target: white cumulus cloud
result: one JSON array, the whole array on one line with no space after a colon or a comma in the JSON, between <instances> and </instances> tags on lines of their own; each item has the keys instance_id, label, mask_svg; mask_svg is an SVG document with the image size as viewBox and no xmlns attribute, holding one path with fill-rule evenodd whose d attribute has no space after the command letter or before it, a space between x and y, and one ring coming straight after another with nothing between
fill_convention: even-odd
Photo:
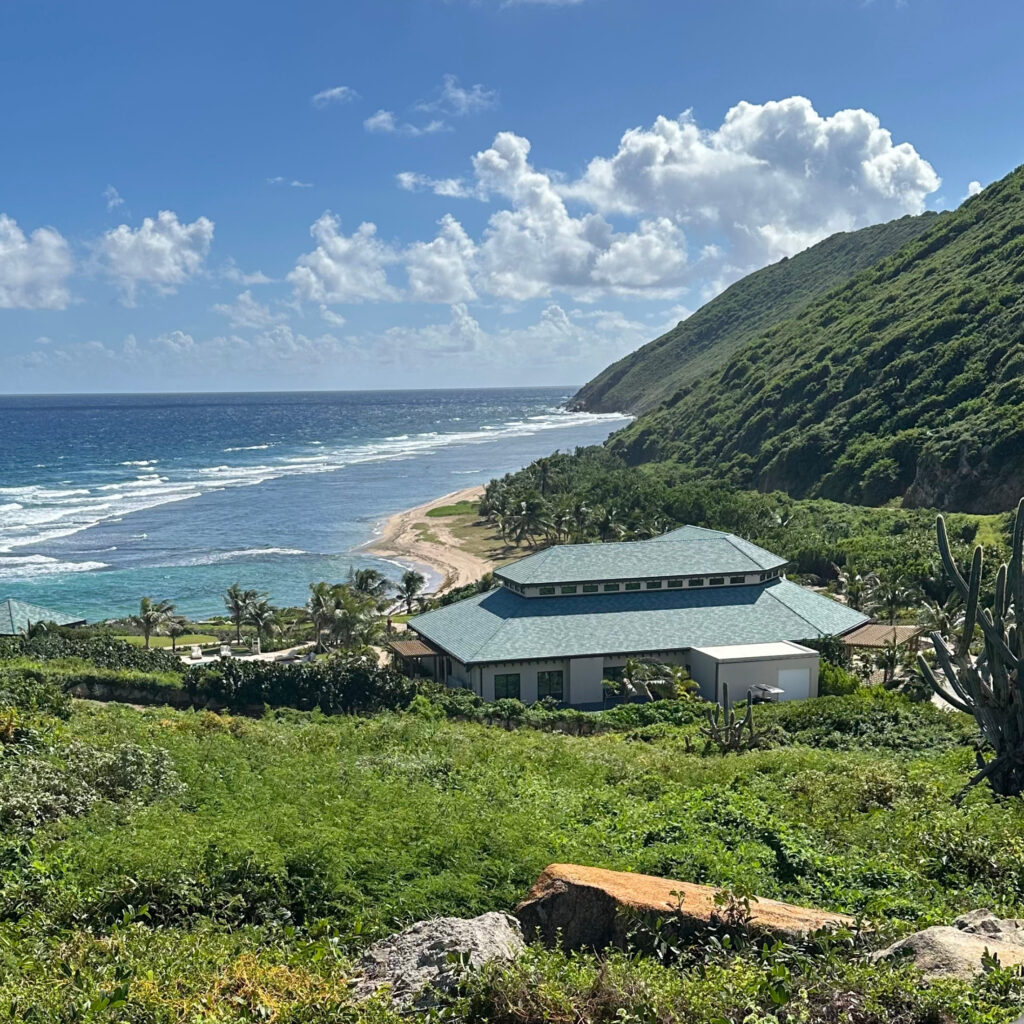
<instances>
[{"instance_id":1,"label":"white cumulus cloud","mask_svg":"<svg viewBox=\"0 0 1024 1024\"><path fill-rule=\"evenodd\" d=\"M474 271L476 247L459 222L449 214L442 219L437 237L429 243L415 243L403 254L409 280L409 291L411 298L430 302L459 303L475 299L476 293L472 283Z\"/></svg>"},{"instance_id":2,"label":"white cumulus cloud","mask_svg":"<svg viewBox=\"0 0 1024 1024\"><path fill-rule=\"evenodd\" d=\"M317 245L313 251L302 256L288 278L300 299L326 304L396 299L399 293L388 281L387 266L397 261L398 256L394 249L376 238L376 224L365 222L355 232L347 236L342 233L339 219L327 211L309 229Z\"/></svg>"},{"instance_id":3,"label":"white cumulus cloud","mask_svg":"<svg viewBox=\"0 0 1024 1024\"><path fill-rule=\"evenodd\" d=\"M741 102L729 110L722 125L713 130L702 130L688 111L676 119L660 116L651 127L627 130L613 156L593 158L581 179L561 188L561 193L603 212L665 216L678 223L716 229L731 240L741 263L762 262L802 249L829 234L924 210L926 197L938 188L940 180L931 165L907 142L896 143L874 114L862 109L842 110L828 117L819 115L807 98L798 96L762 104Z\"/></svg>"},{"instance_id":4,"label":"white cumulus cloud","mask_svg":"<svg viewBox=\"0 0 1024 1024\"><path fill-rule=\"evenodd\" d=\"M284 315L272 312L268 306L257 301L248 289L239 294L233 304L217 304L213 307L214 311L227 317L231 327L248 327L263 328L280 322L286 318Z\"/></svg>"},{"instance_id":5,"label":"white cumulus cloud","mask_svg":"<svg viewBox=\"0 0 1024 1024\"><path fill-rule=\"evenodd\" d=\"M64 309L71 299L66 283L75 265L70 248L64 237L56 230L48 227L38 228L29 235L25 234L15 220L4 214L0 214L0 308L51 309Z\"/></svg>"},{"instance_id":6,"label":"white cumulus cloud","mask_svg":"<svg viewBox=\"0 0 1024 1024\"><path fill-rule=\"evenodd\" d=\"M156 218L145 218L138 230L122 224L103 235L97 247L98 257L106 272L120 287L126 304L134 304L137 287L140 283L152 285L157 291L166 294L171 293L200 271L213 239L214 223L206 217L200 217L191 223L182 223L173 211L160 211Z\"/></svg>"}]
</instances>

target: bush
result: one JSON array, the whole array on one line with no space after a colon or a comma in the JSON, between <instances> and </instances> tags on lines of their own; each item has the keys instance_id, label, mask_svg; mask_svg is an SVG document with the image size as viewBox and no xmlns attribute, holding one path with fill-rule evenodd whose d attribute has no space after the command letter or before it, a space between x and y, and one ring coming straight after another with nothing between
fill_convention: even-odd
<instances>
[{"instance_id":1,"label":"bush","mask_svg":"<svg viewBox=\"0 0 1024 1024\"><path fill-rule=\"evenodd\" d=\"M825 660L821 660L819 668L819 696L841 696L851 694L860 688L861 682L857 677L840 666Z\"/></svg>"},{"instance_id":2,"label":"bush","mask_svg":"<svg viewBox=\"0 0 1024 1024\"><path fill-rule=\"evenodd\" d=\"M108 636L97 636L78 639L54 633L46 633L31 637L0 637L0 662L22 657L40 661L49 661L65 659L82 659L97 667L114 670L130 670L144 672L172 672L180 675L185 672L185 666L179 657L167 651L152 649L148 650Z\"/></svg>"}]
</instances>

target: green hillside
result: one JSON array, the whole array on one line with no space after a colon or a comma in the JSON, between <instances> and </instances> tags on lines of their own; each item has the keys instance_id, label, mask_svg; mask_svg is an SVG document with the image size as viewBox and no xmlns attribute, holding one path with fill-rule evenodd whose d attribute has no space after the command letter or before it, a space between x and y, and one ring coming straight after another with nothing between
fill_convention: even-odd
<instances>
[{"instance_id":1,"label":"green hillside","mask_svg":"<svg viewBox=\"0 0 1024 1024\"><path fill-rule=\"evenodd\" d=\"M1019 169L951 213L932 219L924 234L833 291L758 334L717 369L682 384L670 398L611 439L610 446L631 463L670 461L729 484L870 505L901 497L905 504L987 513L1011 508L1024 489L1024 169Z\"/></svg>"},{"instance_id":2,"label":"green hillside","mask_svg":"<svg viewBox=\"0 0 1024 1024\"><path fill-rule=\"evenodd\" d=\"M761 332L798 312L810 302L839 286L920 235L941 218L929 212L918 217L907 217L848 233L838 233L790 259L785 259L743 278L671 330L602 371L575 396L574 406L587 410L643 412L654 408L696 375L715 369Z\"/></svg>"}]
</instances>

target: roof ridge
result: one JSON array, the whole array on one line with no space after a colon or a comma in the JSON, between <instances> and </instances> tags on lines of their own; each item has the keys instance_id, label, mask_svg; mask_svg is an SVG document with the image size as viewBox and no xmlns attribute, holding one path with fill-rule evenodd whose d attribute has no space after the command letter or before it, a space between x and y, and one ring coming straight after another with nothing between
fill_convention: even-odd
<instances>
[{"instance_id":1,"label":"roof ridge","mask_svg":"<svg viewBox=\"0 0 1024 1024\"><path fill-rule=\"evenodd\" d=\"M764 589L766 595L770 597L808 625L813 629L815 633L820 633L820 629L808 618L784 601L773 592L777 586L785 583L789 583L790 581L780 578L768 584ZM798 586L796 583L791 585Z\"/></svg>"}]
</instances>

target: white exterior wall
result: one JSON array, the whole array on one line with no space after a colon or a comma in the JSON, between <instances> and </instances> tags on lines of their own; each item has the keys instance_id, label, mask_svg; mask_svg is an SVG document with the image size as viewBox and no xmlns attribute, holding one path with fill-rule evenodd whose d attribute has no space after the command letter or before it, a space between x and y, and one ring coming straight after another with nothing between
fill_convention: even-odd
<instances>
[{"instance_id":1,"label":"white exterior wall","mask_svg":"<svg viewBox=\"0 0 1024 1024\"><path fill-rule=\"evenodd\" d=\"M604 657L591 657L589 658L574 658L569 660L568 691L567 696L572 705L594 704L603 702Z\"/></svg>"},{"instance_id":2,"label":"white exterior wall","mask_svg":"<svg viewBox=\"0 0 1024 1024\"><path fill-rule=\"evenodd\" d=\"M778 658L719 661L711 655L695 650L688 655L692 676L699 686L701 696L710 701L721 701L721 688L723 683L728 685L730 703L745 700L748 691L757 683L777 687L785 691L778 699L785 701L815 697L818 693L819 658L817 654L795 654L790 657Z\"/></svg>"},{"instance_id":3,"label":"white exterior wall","mask_svg":"<svg viewBox=\"0 0 1024 1024\"><path fill-rule=\"evenodd\" d=\"M563 695L569 697L570 677L569 663L565 659L556 660L498 663L481 666L482 688L480 694L485 701L493 701L495 697L494 678L496 674L518 673L520 677L520 700L525 704L531 704L537 700L537 673L541 671L561 670L563 674ZM577 702L575 696L571 696L573 703Z\"/></svg>"}]
</instances>

